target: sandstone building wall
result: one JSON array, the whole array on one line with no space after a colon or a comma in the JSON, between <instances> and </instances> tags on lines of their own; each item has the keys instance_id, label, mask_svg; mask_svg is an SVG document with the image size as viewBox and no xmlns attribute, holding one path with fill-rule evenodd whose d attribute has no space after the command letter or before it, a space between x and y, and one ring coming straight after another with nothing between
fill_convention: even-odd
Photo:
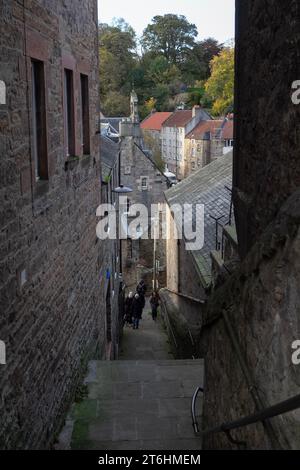
<instances>
[{"instance_id":1,"label":"sandstone building wall","mask_svg":"<svg viewBox=\"0 0 300 470\"><path fill-rule=\"evenodd\" d=\"M0 448L44 448L49 445L75 389L88 357L97 350L104 357L106 345L104 294L99 284L105 285L105 269L101 242L96 240L96 209L100 202L99 140L97 119L98 111L98 87L97 0L24 0L8 0L0 3L0 79L6 82L7 90L6 105L0 105L0 310L0 338L7 346L7 364L0 368ZM36 182L34 174L31 95L32 84L31 59L40 60L43 64L46 84L45 88L48 164L48 179ZM65 157L63 71L65 67L73 71L74 89L74 110L75 156ZM80 73L89 77L89 113L90 153L83 156L81 141L80 113Z\"/></svg>"}]
</instances>

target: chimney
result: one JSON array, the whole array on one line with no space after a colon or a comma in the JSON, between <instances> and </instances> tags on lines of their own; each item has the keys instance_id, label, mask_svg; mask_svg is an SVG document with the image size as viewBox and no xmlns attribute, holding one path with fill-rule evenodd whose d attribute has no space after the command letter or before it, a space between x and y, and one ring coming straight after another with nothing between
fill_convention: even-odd
<instances>
[{"instance_id":1,"label":"chimney","mask_svg":"<svg viewBox=\"0 0 300 470\"><path fill-rule=\"evenodd\" d=\"M193 118L197 116L201 111L201 107L198 105L194 105L192 111L192 116Z\"/></svg>"}]
</instances>

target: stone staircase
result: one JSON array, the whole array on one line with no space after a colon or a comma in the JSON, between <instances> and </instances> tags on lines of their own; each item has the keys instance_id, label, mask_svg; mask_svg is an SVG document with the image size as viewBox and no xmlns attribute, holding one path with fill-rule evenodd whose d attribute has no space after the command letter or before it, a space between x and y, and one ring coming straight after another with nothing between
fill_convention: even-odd
<instances>
[{"instance_id":1,"label":"stone staircase","mask_svg":"<svg viewBox=\"0 0 300 470\"><path fill-rule=\"evenodd\" d=\"M91 361L89 365L89 372L85 382L88 387L88 396L81 403L73 404L64 429L61 434L57 448L108 450L148 450L152 449L165 450L198 450L202 447L200 439L194 435L190 411L192 395L196 387L203 384L203 360L123 360L121 361ZM202 404L200 395L197 405L197 416L201 415Z\"/></svg>"}]
</instances>

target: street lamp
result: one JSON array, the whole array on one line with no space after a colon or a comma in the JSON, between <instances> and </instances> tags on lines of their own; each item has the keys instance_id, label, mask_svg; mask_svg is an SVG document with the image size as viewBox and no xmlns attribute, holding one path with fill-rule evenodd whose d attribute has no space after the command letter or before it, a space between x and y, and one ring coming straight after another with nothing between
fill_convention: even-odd
<instances>
[{"instance_id":1,"label":"street lamp","mask_svg":"<svg viewBox=\"0 0 300 470\"><path fill-rule=\"evenodd\" d=\"M112 192L120 194L125 194L129 193L133 191L130 187L127 187L122 184L120 184L120 185L112 190Z\"/></svg>"}]
</instances>

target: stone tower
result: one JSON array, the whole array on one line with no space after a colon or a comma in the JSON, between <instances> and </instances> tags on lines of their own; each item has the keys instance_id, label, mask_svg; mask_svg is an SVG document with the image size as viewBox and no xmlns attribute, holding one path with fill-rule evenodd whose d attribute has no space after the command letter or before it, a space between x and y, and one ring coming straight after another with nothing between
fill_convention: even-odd
<instances>
[{"instance_id":1,"label":"stone tower","mask_svg":"<svg viewBox=\"0 0 300 470\"><path fill-rule=\"evenodd\" d=\"M131 93L130 99L130 103L131 115L130 115L132 123L139 123L138 104L138 98L136 93L134 89L133 89Z\"/></svg>"},{"instance_id":2,"label":"stone tower","mask_svg":"<svg viewBox=\"0 0 300 470\"><path fill-rule=\"evenodd\" d=\"M122 119L120 126L120 137L132 137L136 139L139 144L141 143L141 136L140 123L138 109L138 98L136 93L133 89L130 96L130 117Z\"/></svg>"}]
</instances>

